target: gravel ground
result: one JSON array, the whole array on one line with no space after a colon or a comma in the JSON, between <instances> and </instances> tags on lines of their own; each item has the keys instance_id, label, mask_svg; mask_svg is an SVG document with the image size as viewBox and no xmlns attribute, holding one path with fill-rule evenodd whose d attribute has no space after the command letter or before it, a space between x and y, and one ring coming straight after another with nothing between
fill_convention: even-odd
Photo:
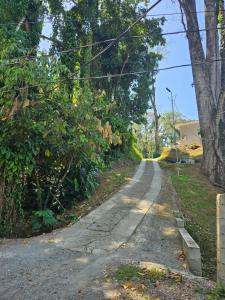
<instances>
[{"instance_id":1,"label":"gravel ground","mask_svg":"<svg viewBox=\"0 0 225 300\"><path fill-rule=\"evenodd\" d=\"M143 164L139 172L130 185L115 195L96 210L71 227L41 236L23 240L6 240L0 242L0 300L62 300L80 300L123 299L123 293L115 280L108 280L114 270L121 264L141 261L158 263L179 271L186 271L186 264L179 259L181 246L172 212L174 203L172 188L165 175L161 173L156 164L148 162ZM189 298L160 298L158 299L191 299ZM165 287L165 293L170 294L169 287ZM162 183L162 191L158 194ZM133 298L137 299L152 299L150 298ZM162 297L157 295L153 297Z\"/></svg>"}]
</instances>

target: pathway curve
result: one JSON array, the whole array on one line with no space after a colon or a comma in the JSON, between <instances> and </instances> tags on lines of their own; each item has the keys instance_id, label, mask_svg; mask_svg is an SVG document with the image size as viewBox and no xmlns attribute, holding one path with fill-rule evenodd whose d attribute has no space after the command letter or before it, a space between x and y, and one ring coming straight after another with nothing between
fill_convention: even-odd
<instances>
[{"instance_id":1,"label":"pathway curve","mask_svg":"<svg viewBox=\"0 0 225 300\"><path fill-rule=\"evenodd\" d=\"M16 299L23 300L90 299L94 300L107 299L107 287L103 287L104 270L108 267L126 261L141 260L165 263L169 266L180 269L182 268L177 258L177 254L180 249L179 241L171 212L171 203L167 204L169 197L165 201L165 196L169 191L157 162L150 162L142 161L135 175L124 188L88 215L70 227L48 234L24 240L7 240L0 243L0 300L12 300Z\"/></svg>"}]
</instances>

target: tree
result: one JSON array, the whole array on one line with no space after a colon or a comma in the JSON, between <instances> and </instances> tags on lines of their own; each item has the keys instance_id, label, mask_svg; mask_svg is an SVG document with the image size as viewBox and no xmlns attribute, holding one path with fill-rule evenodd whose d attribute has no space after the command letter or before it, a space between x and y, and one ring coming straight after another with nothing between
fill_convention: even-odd
<instances>
[{"instance_id":1,"label":"tree","mask_svg":"<svg viewBox=\"0 0 225 300\"><path fill-rule=\"evenodd\" d=\"M225 32L224 27L225 23L224 4L224 0L205 0L205 16L206 38L206 47L205 52L200 34L198 20L196 10L196 0L179 0L181 8L184 12L186 19L183 23L187 31L187 37L189 45L189 50L191 59L193 76L199 117L201 138L202 136L203 152L202 169L212 182L220 185L225 186L225 119L225 65ZM218 24L222 29L217 29Z\"/></svg>"},{"instance_id":2,"label":"tree","mask_svg":"<svg viewBox=\"0 0 225 300\"><path fill-rule=\"evenodd\" d=\"M155 151L156 146L155 143L155 115L154 111L146 113L145 118L145 122L142 124L133 124L133 129L135 136L137 140L137 147L141 153L142 152L145 157L146 153L150 158ZM172 112L167 112L159 116L158 125L158 153L160 153L163 147L166 147L174 145L174 131L175 129L177 139L179 136L179 132L173 125L173 119ZM191 121L184 117L180 112L175 112L175 123L177 124Z\"/></svg>"},{"instance_id":3,"label":"tree","mask_svg":"<svg viewBox=\"0 0 225 300\"><path fill-rule=\"evenodd\" d=\"M174 129L173 120L173 116L172 112L167 112L163 114L160 119L160 132L161 142L163 146L169 146L174 145L174 131L175 129L176 136L179 137L179 133L175 127ZM177 112L174 113L175 124L188 122L189 120L186 119L181 113Z\"/></svg>"},{"instance_id":4,"label":"tree","mask_svg":"<svg viewBox=\"0 0 225 300\"><path fill-rule=\"evenodd\" d=\"M161 116L158 112L156 102L155 88L154 83L154 81L152 87L152 92L150 96L150 100L152 109L154 114L154 132L155 148L155 152L158 153L159 153L160 149L160 145L159 128L159 120Z\"/></svg>"},{"instance_id":5,"label":"tree","mask_svg":"<svg viewBox=\"0 0 225 300\"><path fill-rule=\"evenodd\" d=\"M155 126L154 113L150 112L147 112L145 116L145 120L146 121L141 124L133 124L132 127L134 135L137 141L136 144L138 149L143 155L143 157L151 157L152 155L155 151ZM160 147L162 145L159 145L159 149Z\"/></svg>"},{"instance_id":6,"label":"tree","mask_svg":"<svg viewBox=\"0 0 225 300\"><path fill-rule=\"evenodd\" d=\"M97 185L97 174L112 158L112 153L123 150L132 145L133 141L130 127L133 122L141 123L148 107L151 79L148 74L133 74L129 76L123 76L124 72L147 71L151 74L161 56L154 50L155 46L165 44L161 34L161 25L164 19L144 20L138 24L121 40L90 65L89 60L104 48L107 43L95 43L96 41L114 38L140 16L142 11L137 0L115 1L110 0L96 1L87 0L77 1L68 9L64 9L64 0L19 0L0 1L0 13L1 21L5 25L0 27L0 209L0 236L13 234L23 220L24 212L31 216L33 211L37 211L34 216L52 216L73 205L76 201L89 197ZM44 55L39 51L38 46L41 36L44 15L53 21L53 35L47 38L53 43L49 55ZM109 75L101 80L91 80L92 77L116 73L120 75L114 78ZM138 40L132 37L139 35Z\"/></svg>"},{"instance_id":7,"label":"tree","mask_svg":"<svg viewBox=\"0 0 225 300\"><path fill-rule=\"evenodd\" d=\"M164 18L151 20L147 19L140 22L127 33L124 39L122 39L96 60L91 63L90 67L90 76L99 76L103 74L120 74L122 76L114 79L109 76L108 80L97 80L92 82L90 87L93 93L96 91L104 91L108 104L109 109L107 117L104 111L102 117L112 122L113 128L125 131L131 121L140 122L144 119L142 117L148 108L148 104L150 93L149 86L152 80L148 74L135 74L128 76L123 76L123 73L130 73L143 70L151 70L156 67L156 63L162 56L152 49L157 45L164 45L164 40L161 35L159 29L164 20ZM67 11L61 10L61 14L65 22L57 18L60 11L56 10L56 21L54 27L54 37L58 36L66 48L76 47L92 42L87 37L90 33L93 41L98 41L111 39L117 36L123 31L143 13L143 9L139 8L139 1L114 1L110 0L94 1L84 0L86 1L79 1ZM80 49L75 52L61 55L62 60L71 70L82 76L86 67L87 60L84 59L84 49ZM90 50L93 57L102 50L108 42L95 45ZM53 50L56 51L62 48L57 44L53 44ZM117 120L123 118L123 129L119 126ZM140 36L138 39L132 38L134 36ZM99 118L101 112L98 112Z\"/></svg>"}]
</instances>

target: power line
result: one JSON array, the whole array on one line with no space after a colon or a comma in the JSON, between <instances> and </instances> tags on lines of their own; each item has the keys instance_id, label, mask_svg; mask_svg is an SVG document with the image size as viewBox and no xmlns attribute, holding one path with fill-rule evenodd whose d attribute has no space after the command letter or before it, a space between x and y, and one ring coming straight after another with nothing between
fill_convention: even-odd
<instances>
[{"instance_id":1,"label":"power line","mask_svg":"<svg viewBox=\"0 0 225 300\"><path fill-rule=\"evenodd\" d=\"M58 83L73 80L88 80L103 79L107 78L108 79L124 76L139 75L146 73L148 72L146 71L138 71L140 72L135 72L115 74L110 74L99 76L80 77L75 77L60 79L48 82L47 85L48 85L51 83ZM24 90L28 88L32 88L46 85L46 83L40 83L42 84L31 85L24 87L16 88L14 91ZM2 89L4 94L13 90L6 90L5 92L3 88L1 88L0 91L0 93ZM77 74L73 73L69 75L72 76L76 75Z\"/></svg>"},{"instance_id":2,"label":"power line","mask_svg":"<svg viewBox=\"0 0 225 300\"><path fill-rule=\"evenodd\" d=\"M0 59L0 61L14 60L18 60L15 62L5 64L7 65L12 65L17 64L20 62L18 61L27 60L35 60L40 59L44 57L51 57L56 56L60 54L66 54L73 51L84 48L91 47L103 44L108 42L112 42L116 41L116 38L110 38L112 39L107 39L99 41L84 45L82 45L72 48L65 50L58 51L57 53L51 54L43 54L40 56L24 56L16 57L8 59ZM213 30L218 30L225 29L225 27L219 27L215 28L210 28L208 29L204 28L196 30L187 30L189 31L184 30L171 32L161 33L161 36L165 36L181 34L187 34L197 32L205 32ZM135 35L121 38L122 40L131 39L136 39L143 38L157 30L158 28L144 35Z\"/></svg>"},{"instance_id":3,"label":"power line","mask_svg":"<svg viewBox=\"0 0 225 300\"><path fill-rule=\"evenodd\" d=\"M146 16L151 17L169 16L182 15L182 13L180 12L173 12L171 13L166 13L152 14L148 14L147 12ZM51 20L47 21L43 21L39 20L41 21L30 21L27 23L32 24L36 24L40 23L45 24L51 24L52 22ZM212 10L205 11L201 10L203 11L194 11L189 13L195 14L212 13L217 12ZM94 18L90 18L91 20L95 19L98 20L105 19L110 20L117 19L121 19L121 17L110 17L109 15L109 18L105 17ZM3 26L18 25L18 23L16 22L8 22L6 23L0 23L0 26ZM65 19L61 19L60 21L68 23L74 23L75 20L70 19L66 20Z\"/></svg>"},{"instance_id":4,"label":"power line","mask_svg":"<svg viewBox=\"0 0 225 300\"><path fill-rule=\"evenodd\" d=\"M60 79L52 81L47 82L47 86L51 83L58 83L66 81L75 80L92 80L105 79L109 79L113 78L120 77L135 75L140 75L152 72L157 72L175 69L186 67L190 67L193 65L201 65L207 63L213 63L219 61L224 61L225 59L219 59L217 60L212 60L209 62L197 62L193 64L189 63L190 64L185 64L175 65L167 67L155 69L150 71L146 70L134 72L121 73L117 74L110 74L98 76L80 77L79 76L78 78L75 73L70 74L70 76L75 76L77 77L75 77ZM46 85L46 83L40 83L40 84L25 86L27 87L22 87L14 89L14 91L17 90L17 91L22 90L29 88L37 87ZM11 92L13 90L4 90L4 88L0 88L0 93L2 89L3 90L2 94L3 93Z\"/></svg>"},{"instance_id":5,"label":"power line","mask_svg":"<svg viewBox=\"0 0 225 300\"><path fill-rule=\"evenodd\" d=\"M146 16L146 14L150 11L162 1L163 0L159 0L156 2L150 7L137 19L121 33L120 33L118 37L111 39L110 44L109 44L103 49L93 57L92 56L91 60L84 64L88 64L95 60L95 59L101 55L114 45L117 42L121 39L125 37L123 36L132 28L142 19ZM36 59L36 56L32 58ZM31 59L31 57L28 58ZM89 46L90 48L90 45ZM67 51L68 53L68 50ZM65 51L64 52L65 54Z\"/></svg>"},{"instance_id":6,"label":"power line","mask_svg":"<svg viewBox=\"0 0 225 300\"><path fill-rule=\"evenodd\" d=\"M145 17L146 17L147 13L157 6L162 0L158 0L151 6L136 20L131 25L127 27L127 29L120 34L119 35L119 36L102 50L89 60L86 64L88 64L94 61L100 56L104 53L116 43L128 32L129 32L131 28L132 28L141 20Z\"/></svg>"}]
</instances>

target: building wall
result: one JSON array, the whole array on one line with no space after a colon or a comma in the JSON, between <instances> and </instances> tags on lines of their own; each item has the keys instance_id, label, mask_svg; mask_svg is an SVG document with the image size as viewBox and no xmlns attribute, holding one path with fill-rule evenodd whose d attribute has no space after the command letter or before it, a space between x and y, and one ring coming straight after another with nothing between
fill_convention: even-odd
<instances>
[{"instance_id":1,"label":"building wall","mask_svg":"<svg viewBox=\"0 0 225 300\"><path fill-rule=\"evenodd\" d=\"M201 138L199 134L200 129L198 121L195 121L186 123L178 124L176 126L180 133L180 139L178 139L177 143L182 146L197 144L198 145L202 145Z\"/></svg>"}]
</instances>

